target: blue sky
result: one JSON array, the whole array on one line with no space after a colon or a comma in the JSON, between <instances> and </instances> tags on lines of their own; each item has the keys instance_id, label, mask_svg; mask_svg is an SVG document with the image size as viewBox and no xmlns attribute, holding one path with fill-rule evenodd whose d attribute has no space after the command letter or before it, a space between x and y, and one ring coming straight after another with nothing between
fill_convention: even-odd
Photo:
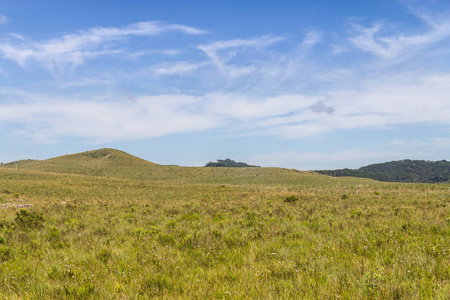
<instances>
[{"instance_id":1,"label":"blue sky","mask_svg":"<svg viewBox=\"0 0 450 300\"><path fill-rule=\"evenodd\" d=\"M312 169L355 168L372 163L403 159L450 160L450 2L445 0L245 1L45 1L0 0L0 162L29 158L41 159L105 147L114 147L157 163L200 166L211 160L228 158L263 166L274 166L308 170Z\"/></svg>"}]
</instances>

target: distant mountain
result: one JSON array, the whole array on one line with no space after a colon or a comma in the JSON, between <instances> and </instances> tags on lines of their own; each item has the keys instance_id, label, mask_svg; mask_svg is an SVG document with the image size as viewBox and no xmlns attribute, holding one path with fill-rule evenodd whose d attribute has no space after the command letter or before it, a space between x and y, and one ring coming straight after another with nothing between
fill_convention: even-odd
<instances>
[{"instance_id":1,"label":"distant mountain","mask_svg":"<svg viewBox=\"0 0 450 300\"><path fill-rule=\"evenodd\" d=\"M337 177L348 176L369 178L380 181L397 182L435 183L450 182L450 162L445 160L439 161L411 160L401 160L383 163L373 164L356 169L321 170L317 171L316 172Z\"/></svg>"},{"instance_id":2,"label":"distant mountain","mask_svg":"<svg viewBox=\"0 0 450 300\"><path fill-rule=\"evenodd\" d=\"M228 158L224 160L218 160L215 162L210 162L205 165L205 167L257 167L259 166L248 165L247 163L241 162L237 162Z\"/></svg>"}]
</instances>

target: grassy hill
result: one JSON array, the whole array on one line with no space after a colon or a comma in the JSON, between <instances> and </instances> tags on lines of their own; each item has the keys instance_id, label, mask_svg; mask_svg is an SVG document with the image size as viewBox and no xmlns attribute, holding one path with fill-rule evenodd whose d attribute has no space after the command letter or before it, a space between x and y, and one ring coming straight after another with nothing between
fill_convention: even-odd
<instances>
[{"instance_id":1,"label":"grassy hill","mask_svg":"<svg viewBox=\"0 0 450 300\"><path fill-rule=\"evenodd\" d=\"M227 168L166 166L153 163L134 156L119 150L106 148L102 149L61 156L44 160L23 160L2 165L1 167L22 170L85 175L151 181L167 181L185 183L209 183L243 185L256 185L309 186L334 186L341 183L351 185L368 183L371 181L351 178L337 179L313 172L279 168Z\"/></svg>"},{"instance_id":2,"label":"grassy hill","mask_svg":"<svg viewBox=\"0 0 450 300\"><path fill-rule=\"evenodd\" d=\"M83 152L75 154L66 155L44 160L23 160L2 165L2 167L23 170L43 171L45 172L62 173L77 174L95 176L108 176L122 178L139 179L140 174L144 172L151 173L151 170L159 165L144 160L119 150L106 148L97 150Z\"/></svg>"}]
</instances>

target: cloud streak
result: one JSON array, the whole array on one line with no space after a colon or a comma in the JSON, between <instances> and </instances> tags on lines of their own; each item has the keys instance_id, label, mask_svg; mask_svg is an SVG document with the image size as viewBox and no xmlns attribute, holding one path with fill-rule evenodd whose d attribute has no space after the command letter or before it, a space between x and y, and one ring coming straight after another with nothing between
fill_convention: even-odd
<instances>
[{"instance_id":1,"label":"cloud streak","mask_svg":"<svg viewBox=\"0 0 450 300\"><path fill-rule=\"evenodd\" d=\"M250 39L238 39L218 41L207 44L202 44L198 46L198 49L202 50L216 67L222 72L232 77L248 74L254 70L254 67L250 66L237 67L226 64L233 59L237 54L236 50L245 49L262 49L284 40L282 37L268 36L261 36L261 37Z\"/></svg>"},{"instance_id":2,"label":"cloud streak","mask_svg":"<svg viewBox=\"0 0 450 300\"><path fill-rule=\"evenodd\" d=\"M108 27L110 28L101 27L95 28L85 31L80 31L75 34L65 35L61 37L42 41L36 41L28 39L18 34L10 34L9 37L0 41L0 53L3 58L11 60L23 67L30 61L36 61L44 65L51 70L62 69L68 66L73 67L83 64L86 60L95 58L101 56L122 53L121 49L114 47L114 44L130 37L135 37L154 36L166 32L178 32L190 35L198 35L205 34L206 31L187 26L175 24L167 24L156 22L139 22L120 28Z\"/></svg>"},{"instance_id":3,"label":"cloud streak","mask_svg":"<svg viewBox=\"0 0 450 300\"><path fill-rule=\"evenodd\" d=\"M410 8L410 10L423 24L427 26L427 31L419 34L411 34L407 35L402 33L396 33L392 27L385 21L377 21L368 27L354 22L349 24L351 36L350 41L355 47L379 57L388 60L401 59L410 57L418 52L434 47L440 42L450 37L450 14L448 13L439 16L430 14L422 10Z\"/></svg>"},{"instance_id":4,"label":"cloud streak","mask_svg":"<svg viewBox=\"0 0 450 300\"><path fill-rule=\"evenodd\" d=\"M98 143L156 137L173 133L196 131L211 128L217 125L217 120L210 116L189 111L188 107L196 102L195 98L187 96L176 96L140 97L131 102L112 102L99 99L89 101L55 98L42 99L40 95L28 95L28 101L20 103L0 104L0 125L16 128L22 128L26 130L12 130L15 135L23 133L26 139L35 136L39 140L42 136L57 138L69 136L87 138Z\"/></svg>"},{"instance_id":5,"label":"cloud streak","mask_svg":"<svg viewBox=\"0 0 450 300\"><path fill-rule=\"evenodd\" d=\"M84 137L100 141L117 141L133 139L150 138L174 133L213 129L232 131L240 135L273 135L288 138L302 138L333 131L366 128L383 128L387 126L404 125L421 123L450 125L450 104L447 100L450 90L450 76L433 77L423 77L419 82L408 85L388 85L384 82L372 83L356 93L350 90L329 91L320 95L294 94L260 98L243 94L229 93L217 93L198 96L175 94L149 96L133 94L133 101L118 101L114 95L104 95L87 99L60 98L44 94L30 94L21 90L0 89L4 101L0 105L0 124L13 124L18 128L40 128L45 135ZM339 108L334 112L333 107Z\"/></svg>"},{"instance_id":6,"label":"cloud streak","mask_svg":"<svg viewBox=\"0 0 450 300\"><path fill-rule=\"evenodd\" d=\"M174 62L161 63L154 66L152 68L153 73L157 75L184 75L195 71L210 64L207 62L202 62L182 61Z\"/></svg>"}]
</instances>

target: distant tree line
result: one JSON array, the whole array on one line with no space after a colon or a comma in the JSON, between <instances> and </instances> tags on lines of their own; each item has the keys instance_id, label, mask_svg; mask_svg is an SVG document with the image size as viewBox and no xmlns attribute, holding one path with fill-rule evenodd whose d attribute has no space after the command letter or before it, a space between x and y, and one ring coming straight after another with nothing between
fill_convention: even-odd
<instances>
[{"instance_id":1,"label":"distant tree line","mask_svg":"<svg viewBox=\"0 0 450 300\"><path fill-rule=\"evenodd\" d=\"M411 160L402 160L396 161L374 164L355 169L321 170L315 171L319 173L338 177L345 176L361 177L374 179L379 181L396 182L434 183L450 182L450 162L445 160L439 161Z\"/></svg>"},{"instance_id":2,"label":"distant tree line","mask_svg":"<svg viewBox=\"0 0 450 300\"><path fill-rule=\"evenodd\" d=\"M205 167L258 167L260 166L248 165L247 163L241 162L237 162L228 158L224 160L219 160L219 159L215 162L210 162L205 165Z\"/></svg>"}]
</instances>

